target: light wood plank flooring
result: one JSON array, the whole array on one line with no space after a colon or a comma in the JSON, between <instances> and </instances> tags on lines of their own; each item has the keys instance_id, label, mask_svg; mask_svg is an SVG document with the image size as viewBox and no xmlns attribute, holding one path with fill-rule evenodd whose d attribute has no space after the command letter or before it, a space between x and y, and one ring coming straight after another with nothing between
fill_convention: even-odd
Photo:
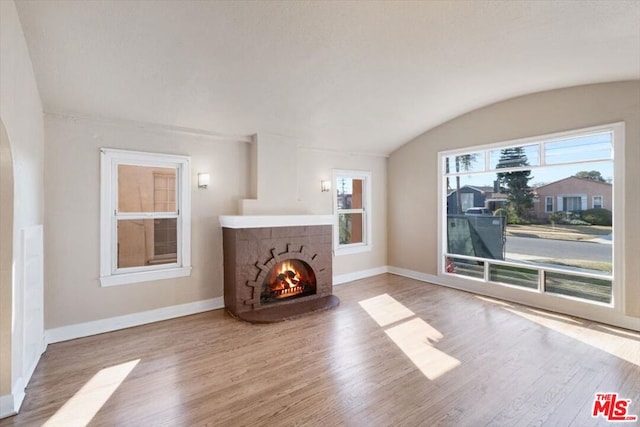
<instances>
[{"instance_id":1,"label":"light wood plank flooring","mask_svg":"<svg viewBox=\"0 0 640 427\"><path fill-rule=\"evenodd\" d=\"M630 414L640 415L640 334L386 274L334 288L342 303L337 309L278 324L252 325L231 319L220 310L86 338L50 345L30 382L20 415L0 421L0 426L76 425L86 423L97 426L286 426L290 425L353 426L451 426L608 425L603 418L591 418L595 392L618 392L621 398L632 399Z\"/></svg>"}]
</instances>

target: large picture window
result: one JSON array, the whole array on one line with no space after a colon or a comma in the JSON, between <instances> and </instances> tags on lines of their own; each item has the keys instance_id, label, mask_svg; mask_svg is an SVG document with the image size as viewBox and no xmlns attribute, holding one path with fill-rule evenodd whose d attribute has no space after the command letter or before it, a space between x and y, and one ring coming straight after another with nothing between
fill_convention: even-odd
<instances>
[{"instance_id":1,"label":"large picture window","mask_svg":"<svg viewBox=\"0 0 640 427\"><path fill-rule=\"evenodd\" d=\"M614 164L614 151L622 142L624 128L622 123L537 138L527 139L440 153L442 184L440 274L457 276L486 283L486 286L503 285L522 290L616 307L621 293L614 284L615 270L613 261L616 211L614 192L616 170L622 169Z\"/></svg>"},{"instance_id":2,"label":"large picture window","mask_svg":"<svg viewBox=\"0 0 640 427\"><path fill-rule=\"evenodd\" d=\"M190 186L189 157L107 149L101 149L101 284L106 286L190 275Z\"/></svg>"},{"instance_id":3,"label":"large picture window","mask_svg":"<svg viewBox=\"0 0 640 427\"><path fill-rule=\"evenodd\" d=\"M334 171L334 212L336 219L334 230L334 241L336 254L353 253L371 249L371 211L370 207L371 199L371 174L367 172L353 171Z\"/></svg>"}]
</instances>

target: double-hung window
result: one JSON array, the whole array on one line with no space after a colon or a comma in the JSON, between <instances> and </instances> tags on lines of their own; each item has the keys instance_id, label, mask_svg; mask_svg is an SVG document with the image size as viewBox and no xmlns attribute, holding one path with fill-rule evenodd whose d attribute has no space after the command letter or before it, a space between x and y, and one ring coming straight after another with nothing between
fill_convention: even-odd
<instances>
[{"instance_id":1,"label":"double-hung window","mask_svg":"<svg viewBox=\"0 0 640 427\"><path fill-rule=\"evenodd\" d=\"M345 254L366 251L371 249L371 176L369 172L336 170L333 175L335 224L334 229L334 243L336 254Z\"/></svg>"},{"instance_id":2,"label":"double-hung window","mask_svg":"<svg viewBox=\"0 0 640 427\"><path fill-rule=\"evenodd\" d=\"M190 275L190 158L184 156L137 152L111 149L101 149L101 285L106 286L186 276Z\"/></svg>"},{"instance_id":3,"label":"double-hung window","mask_svg":"<svg viewBox=\"0 0 640 427\"><path fill-rule=\"evenodd\" d=\"M551 196L546 196L545 199L545 213L552 213L553 211L553 197Z\"/></svg>"}]
</instances>

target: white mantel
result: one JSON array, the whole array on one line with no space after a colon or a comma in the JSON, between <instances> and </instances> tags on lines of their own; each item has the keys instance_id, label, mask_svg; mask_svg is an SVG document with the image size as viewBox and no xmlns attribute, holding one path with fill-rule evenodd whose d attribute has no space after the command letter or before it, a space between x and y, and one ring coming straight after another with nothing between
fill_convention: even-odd
<instances>
[{"instance_id":1,"label":"white mantel","mask_svg":"<svg viewBox=\"0 0 640 427\"><path fill-rule=\"evenodd\" d=\"M298 226L327 225L332 225L334 222L334 215L240 215L238 216L219 216L220 225L225 228L233 228L237 229L248 228L279 227Z\"/></svg>"}]
</instances>

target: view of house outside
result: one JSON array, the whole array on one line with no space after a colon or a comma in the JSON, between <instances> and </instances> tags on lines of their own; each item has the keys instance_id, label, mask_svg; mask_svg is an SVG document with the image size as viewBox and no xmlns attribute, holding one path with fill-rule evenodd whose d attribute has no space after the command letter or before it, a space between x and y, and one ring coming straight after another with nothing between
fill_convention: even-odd
<instances>
[{"instance_id":1,"label":"view of house outside","mask_svg":"<svg viewBox=\"0 0 640 427\"><path fill-rule=\"evenodd\" d=\"M501 283L606 303L611 303L613 212L613 132L601 132L553 141L542 141L526 145L484 149L444 157L444 179L446 202L446 272Z\"/></svg>"}]
</instances>

